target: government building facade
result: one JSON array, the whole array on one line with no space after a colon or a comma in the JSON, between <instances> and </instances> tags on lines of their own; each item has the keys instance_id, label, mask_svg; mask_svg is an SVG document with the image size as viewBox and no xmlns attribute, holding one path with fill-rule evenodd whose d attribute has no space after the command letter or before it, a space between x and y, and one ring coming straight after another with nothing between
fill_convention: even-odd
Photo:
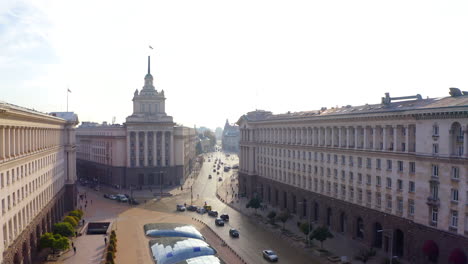
<instances>
[{"instance_id":1,"label":"government building facade","mask_svg":"<svg viewBox=\"0 0 468 264\"><path fill-rule=\"evenodd\" d=\"M165 99L164 90L157 91L153 84L153 77L150 72L150 59L148 56L148 72L145 78L145 83L141 91L135 90L133 100L133 114L127 117L124 125L115 125L88 123L83 123L77 130L77 139L78 151L77 156L78 176L104 184L109 184L115 186L128 187L132 186L137 187L162 185L167 186L173 186L182 184L191 171L196 158L195 149L197 139L195 129L176 125L173 120L172 116L167 115L165 111Z\"/></svg>"},{"instance_id":2,"label":"government building facade","mask_svg":"<svg viewBox=\"0 0 468 264\"><path fill-rule=\"evenodd\" d=\"M438 263L448 263L448 259L458 254L468 255L468 93L451 87L451 97L424 99L419 95L392 99L387 93L380 104L351 106L275 115L267 111L256 111L245 114L237 121L241 131L240 154L239 193L248 197L259 196L264 202L297 215L305 220L312 219L316 226L325 225L335 232L413 263L429 263L424 250L430 249L437 252Z\"/></svg>"},{"instance_id":3,"label":"government building facade","mask_svg":"<svg viewBox=\"0 0 468 264\"><path fill-rule=\"evenodd\" d=\"M0 263L22 263L29 264L38 250L38 238L46 232L51 232L53 224L61 220L65 212L74 209L76 205L76 160L75 127L78 123L78 117L72 112L61 112L46 114L6 103L0 101L0 197L1 203L0 232Z\"/></svg>"}]
</instances>

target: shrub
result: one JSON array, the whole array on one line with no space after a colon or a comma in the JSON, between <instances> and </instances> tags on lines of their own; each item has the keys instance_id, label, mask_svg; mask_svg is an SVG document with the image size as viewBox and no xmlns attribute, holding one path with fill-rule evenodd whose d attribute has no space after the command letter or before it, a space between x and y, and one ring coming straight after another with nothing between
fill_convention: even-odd
<instances>
[{"instance_id":1,"label":"shrub","mask_svg":"<svg viewBox=\"0 0 468 264\"><path fill-rule=\"evenodd\" d=\"M78 218L80 221L81 219L84 214L82 210L80 210L76 209L78 210L74 210L69 213L69 216L74 216Z\"/></svg>"},{"instance_id":2,"label":"shrub","mask_svg":"<svg viewBox=\"0 0 468 264\"><path fill-rule=\"evenodd\" d=\"M109 243L109 245L112 245L115 249L116 247L116 240L112 239L111 239Z\"/></svg>"},{"instance_id":3,"label":"shrub","mask_svg":"<svg viewBox=\"0 0 468 264\"><path fill-rule=\"evenodd\" d=\"M72 217L78 224L80 221L80 219L79 218L75 216L70 216L69 214L69 217Z\"/></svg>"},{"instance_id":4,"label":"shrub","mask_svg":"<svg viewBox=\"0 0 468 264\"><path fill-rule=\"evenodd\" d=\"M116 252L115 247L111 244L110 243L107 249L108 251L112 252Z\"/></svg>"},{"instance_id":5,"label":"shrub","mask_svg":"<svg viewBox=\"0 0 468 264\"><path fill-rule=\"evenodd\" d=\"M61 236L60 235L56 234L55 237L60 236L53 241L52 247L54 251L57 250L64 250L68 249L70 245L69 243L69 239L66 237Z\"/></svg>"},{"instance_id":6,"label":"shrub","mask_svg":"<svg viewBox=\"0 0 468 264\"><path fill-rule=\"evenodd\" d=\"M106 256L106 260L108 261L112 261L113 262L115 256L113 252L109 251L108 251Z\"/></svg>"},{"instance_id":7,"label":"shrub","mask_svg":"<svg viewBox=\"0 0 468 264\"><path fill-rule=\"evenodd\" d=\"M112 237L116 237L116 233L115 230L112 230L111 233L111 237L114 236Z\"/></svg>"},{"instance_id":8,"label":"shrub","mask_svg":"<svg viewBox=\"0 0 468 264\"><path fill-rule=\"evenodd\" d=\"M55 239L54 240L54 235L51 233L45 233L40 237L39 242L39 247L42 248L52 248L53 242Z\"/></svg>"},{"instance_id":9,"label":"shrub","mask_svg":"<svg viewBox=\"0 0 468 264\"><path fill-rule=\"evenodd\" d=\"M66 216L63 221L64 222L70 223L73 227L76 227L78 225L78 221L74 220L77 218L73 216Z\"/></svg>"},{"instance_id":10,"label":"shrub","mask_svg":"<svg viewBox=\"0 0 468 264\"><path fill-rule=\"evenodd\" d=\"M55 224L54 223L53 231L54 229L54 234L59 234L66 237L69 237L74 235L74 229L72 225L70 223L66 222L60 222Z\"/></svg>"}]
</instances>

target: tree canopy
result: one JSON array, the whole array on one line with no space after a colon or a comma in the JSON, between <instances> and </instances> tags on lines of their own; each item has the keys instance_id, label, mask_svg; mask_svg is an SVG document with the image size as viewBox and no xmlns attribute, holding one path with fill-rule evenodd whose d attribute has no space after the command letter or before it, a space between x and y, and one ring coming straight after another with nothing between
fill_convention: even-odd
<instances>
[{"instance_id":1,"label":"tree canopy","mask_svg":"<svg viewBox=\"0 0 468 264\"><path fill-rule=\"evenodd\" d=\"M320 241L321 245L321 248L323 248L323 241L328 240L326 239L335 237L333 235L326 226L321 226L323 227L318 227L314 230L310 236L311 239L314 239Z\"/></svg>"},{"instance_id":2,"label":"tree canopy","mask_svg":"<svg viewBox=\"0 0 468 264\"><path fill-rule=\"evenodd\" d=\"M256 211L259 207L260 209L261 204L261 200L257 197L252 198L246 205L246 208L254 208L255 210Z\"/></svg>"},{"instance_id":3,"label":"tree canopy","mask_svg":"<svg viewBox=\"0 0 468 264\"><path fill-rule=\"evenodd\" d=\"M285 224L287 221L291 216L289 212L289 211L285 210L287 211L280 212L276 218L283 223L283 229L285 228Z\"/></svg>"},{"instance_id":4,"label":"tree canopy","mask_svg":"<svg viewBox=\"0 0 468 264\"><path fill-rule=\"evenodd\" d=\"M59 234L63 236L68 237L73 236L74 232L74 228L73 227L70 223L66 222L61 222L54 224L54 225L53 229L55 234Z\"/></svg>"}]
</instances>

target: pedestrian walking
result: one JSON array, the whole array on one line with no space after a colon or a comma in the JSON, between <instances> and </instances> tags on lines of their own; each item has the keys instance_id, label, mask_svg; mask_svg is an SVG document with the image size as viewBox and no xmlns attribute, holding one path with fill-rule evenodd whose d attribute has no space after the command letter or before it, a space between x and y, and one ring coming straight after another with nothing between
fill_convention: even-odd
<instances>
[{"instance_id":1,"label":"pedestrian walking","mask_svg":"<svg viewBox=\"0 0 468 264\"><path fill-rule=\"evenodd\" d=\"M107 243L107 237L104 237L105 246Z\"/></svg>"},{"instance_id":2,"label":"pedestrian walking","mask_svg":"<svg viewBox=\"0 0 468 264\"><path fill-rule=\"evenodd\" d=\"M73 246L74 254L76 254L76 247Z\"/></svg>"},{"instance_id":3,"label":"pedestrian walking","mask_svg":"<svg viewBox=\"0 0 468 264\"><path fill-rule=\"evenodd\" d=\"M78 237L78 233L79 232L75 231L75 236Z\"/></svg>"},{"instance_id":4,"label":"pedestrian walking","mask_svg":"<svg viewBox=\"0 0 468 264\"><path fill-rule=\"evenodd\" d=\"M71 245L72 243L72 247L74 247L74 243L72 241Z\"/></svg>"}]
</instances>

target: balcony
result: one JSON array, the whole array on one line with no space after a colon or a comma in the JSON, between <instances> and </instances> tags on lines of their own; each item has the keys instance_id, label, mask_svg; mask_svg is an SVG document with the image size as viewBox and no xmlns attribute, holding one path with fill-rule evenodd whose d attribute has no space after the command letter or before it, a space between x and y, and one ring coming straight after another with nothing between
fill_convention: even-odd
<instances>
[{"instance_id":1,"label":"balcony","mask_svg":"<svg viewBox=\"0 0 468 264\"><path fill-rule=\"evenodd\" d=\"M431 196L427 198L427 204L432 207L437 207L437 209L440 205L440 200L437 198L435 198Z\"/></svg>"}]
</instances>

